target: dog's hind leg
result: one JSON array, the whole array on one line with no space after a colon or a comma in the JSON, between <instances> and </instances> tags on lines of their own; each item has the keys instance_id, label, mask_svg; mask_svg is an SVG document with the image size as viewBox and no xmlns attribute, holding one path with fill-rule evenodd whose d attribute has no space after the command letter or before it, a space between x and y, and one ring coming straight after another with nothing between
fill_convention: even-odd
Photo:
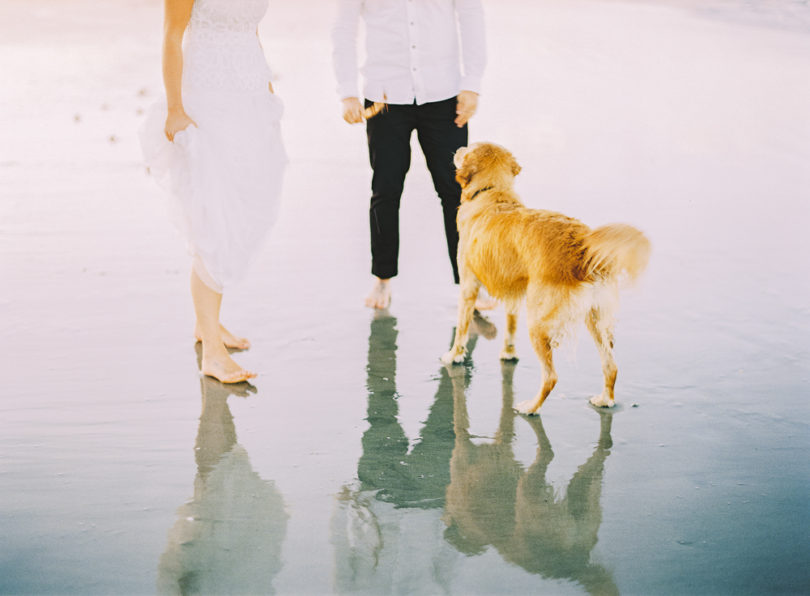
<instances>
[{"instance_id":1,"label":"dog's hind leg","mask_svg":"<svg viewBox=\"0 0 810 596\"><path fill-rule=\"evenodd\" d=\"M518 315L520 304L520 300L510 300L505 302L506 314L506 330L503 350L500 355L500 359L504 361L517 361L518 357L515 350L514 342L514 338L517 326Z\"/></svg>"},{"instance_id":2,"label":"dog's hind leg","mask_svg":"<svg viewBox=\"0 0 810 596\"><path fill-rule=\"evenodd\" d=\"M553 360L551 342L551 337L546 328L541 324L535 324L530 329L530 336L535 350L540 360L542 368L542 381L541 388L536 397L532 400L523 401L516 405L515 409L520 413L529 415L536 414L539 409L556 384L557 380L557 375L553 365Z\"/></svg>"},{"instance_id":3,"label":"dog's hind leg","mask_svg":"<svg viewBox=\"0 0 810 596\"><path fill-rule=\"evenodd\" d=\"M534 399L519 403L515 408L519 413L531 415L536 413L556 384L557 380L557 375L553 365L552 345L557 332L555 319L559 309L559 305L564 303L568 296L557 296L550 292L542 299L538 291L530 291L527 298L527 316L531 341L542 366L542 382L540 390Z\"/></svg>"},{"instance_id":4,"label":"dog's hind leg","mask_svg":"<svg viewBox=\"0 0 810 596\"><path fill-rule=\"evenodd\" d=\"M617 376L617 367L613 355L613 340L612 317L609 313L605 313L598 307L593 307L586 316L586 325L592 336L599 350L604 378L604 387L602 393L590 399L590 403L599 407L612 407L614 403L614 389Z\"/></svg>"},{"instance_id":5,"label":"dog's hind leg","mask_svg":"<svg viewBox=\"0 0 810 596\"><path fill-rule=\"evenodd\" d=\"M460 284L460 288L458 308L458 319L454 341L453 345L450 350L441 357L441 361L446 364L459 363L463 363L465 355L467 341L469 336L470 326L473 317L476 298L477 298L481 283L470 272L462 272L462 278Z\"/></svg>"}]
</instances>

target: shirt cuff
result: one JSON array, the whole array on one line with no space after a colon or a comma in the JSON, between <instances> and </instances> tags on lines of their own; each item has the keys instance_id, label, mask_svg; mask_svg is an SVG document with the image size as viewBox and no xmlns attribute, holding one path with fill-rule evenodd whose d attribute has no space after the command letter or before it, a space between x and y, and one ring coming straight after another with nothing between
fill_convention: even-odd
<instances>
[{"instance_id":1,"label":"shirt cuff","mask_svg":"<svg viewBox=\"0 0 810 596\"><path fill-rule=\"evenodd\" d=\"M345 99L351 97L361 97L358 94L358 87L356 81L351 83L342 83L338 85L337 90L340 100Z\"/></svg>"},{"instance_id":2,"label":"shirt cuff","mask_svg":"<svg viewBox=\"0 0 810 596\"><path fill-rule=\"evenodd\" d=\"M472 91L479 94L481 93L481 88L482 76L462 76L460 84L460 90L465 90Z\"/></svg>"}]
</instances>

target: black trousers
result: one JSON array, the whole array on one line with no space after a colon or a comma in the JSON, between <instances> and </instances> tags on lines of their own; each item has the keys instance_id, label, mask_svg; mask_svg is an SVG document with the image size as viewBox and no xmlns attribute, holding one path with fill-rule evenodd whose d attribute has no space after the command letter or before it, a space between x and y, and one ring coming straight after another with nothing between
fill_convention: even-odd
<instances>
[{"instance_id":1,"label":"black trousers","mask_svg":"<svg viewBox=\"0 0 810 596\"><path fill-rule=\"evenodd\" d=\"M442 207L447 245L455 282L459 281L456 259L458 240L456 217L460 201L461 190L455 179L454 152L468 143L468 131L466 123L461 129L455 125L456 97L446 100L418 105L389 105L387 110L368 120L366 124L370 161L373 172L370 211L372 274L385 280L398 274L399 231L399 208L405 177L410 165L410 134L415 130ZM366 108L373 102L366 100Z\"/></svg>"}]
</instances>

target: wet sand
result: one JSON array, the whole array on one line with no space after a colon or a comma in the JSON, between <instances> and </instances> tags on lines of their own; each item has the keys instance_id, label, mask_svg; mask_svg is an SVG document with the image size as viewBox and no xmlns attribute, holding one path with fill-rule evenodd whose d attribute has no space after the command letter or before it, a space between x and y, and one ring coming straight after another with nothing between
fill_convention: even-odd
<instances>
[{"instance_id":1,"label":"wet sand","mask_svg":"<svg viewBox=\"0 0 810 596\"><path fill-rule=\"evenodd\" d=\"M642 284L624 294L617 332L618 379L616 411L600 414L586 404L601 382L597 355L584 332L556 357L560 382L536 420L513 416L509 405L535 393L541 372L521 325L516 367L499 363L500 338L476 337L469 366L447 371L437 360L452 340L456 296L444 254L440 210L421 156L416 150L403 199L401 270L390 311L376 316L360 305L369 284L366 229L369 177L364 132L340 121L330 63L328 2L273 3L260 33L286 107L284 133L291 158L280 221L247 280L225 296L224 321L254 343L238 360L262 374L251 387L226 388L197 374L184 247L165 215L164 200L141 166L136 131L144 109L159 96L160 2L120 0L113 3L6 0L0 7L0 328L4 397L0 402L0 594L81 594L218 593L688 594L805 593L810 589L808 542L810 269L807 263L810 172L810 29L806 2L714 2L711 11L647 2L487 1L491 61L470 137L511 147L523 167L517 186L529 206L563 211L592 225L621 220L641 227L654 242L653 258Z\"/></svg>"}]
</instances>

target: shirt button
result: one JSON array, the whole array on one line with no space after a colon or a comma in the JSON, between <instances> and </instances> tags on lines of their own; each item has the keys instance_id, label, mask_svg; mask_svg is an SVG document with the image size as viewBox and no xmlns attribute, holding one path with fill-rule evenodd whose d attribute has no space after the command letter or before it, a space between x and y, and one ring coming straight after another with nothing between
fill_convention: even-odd
<instances>
[{"instance_id":1,"label":"shirt button","mask_svg":"<svg viewBox=\"0 0 810 596\"><path fill-rule=\"evenodd\" d=\"M412 49L416 49L416 45L412 45L412 47L411 45Z\"/></svg>"}]
</instances>

